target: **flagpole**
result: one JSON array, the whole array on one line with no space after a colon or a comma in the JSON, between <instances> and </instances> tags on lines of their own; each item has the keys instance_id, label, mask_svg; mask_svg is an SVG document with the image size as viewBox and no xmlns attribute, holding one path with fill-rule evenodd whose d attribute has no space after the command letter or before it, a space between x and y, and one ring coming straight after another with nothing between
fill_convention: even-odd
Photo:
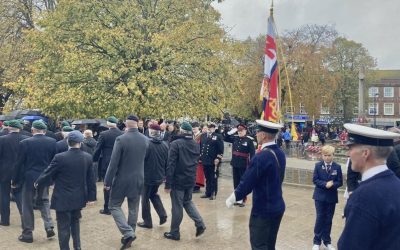
<instances>
[{"instance_id":1,"label":"flagpole","mask_svg":"<svg viewBox=\"0 0 400 250\"><path fill-rule=\"evenodd\" d=\"M291 90L289 79L289 76L286 64L285 58L283 54L282 47L280 41L279 33L278 32L275 21L273 20L273 24L276 36L277 44L277 51L279 51L282 59L282 61L284 68L289 95L289 100L291 108L290 112L291 114L291 124L292 122L291 128L291 132L293 133L297 132L292 130L295 130L294 123L294 119L293 104ZM273 4L273 0L272 1L270 11L271 18L273 19ZM279 90L280 95L278 97L278 102L280 106L281 89L281 86L280 86Z\"/></svg>"}]
</instances>

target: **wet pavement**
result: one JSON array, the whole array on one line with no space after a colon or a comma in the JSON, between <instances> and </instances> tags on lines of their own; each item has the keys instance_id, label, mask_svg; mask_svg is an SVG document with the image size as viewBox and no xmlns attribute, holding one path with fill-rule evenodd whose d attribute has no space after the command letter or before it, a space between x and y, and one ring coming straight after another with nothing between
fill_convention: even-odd
<instances>
[{"instance_id":1,"label":"wet pavement","mask_svg":"<svg viewBox=\"0 0 400 250\"><path fill-rule=\"evenodd\" d=\"M207 228L204 234L198 238L195 237L195 225L185 213L181 228L181 240L177 242L169 240L163 238L163 233L169 230L170 216L166 224L158 227L158 217L152 208L153 224L153 229L136 228L137 238L130 249L180 249L184 250L189 249L209 250L216 249L250 249L248 229L248 223L251 207L251 195L249 199L249 205L243 208L235 207L229 210L225 205L225 200L232 192L232 180L226 175L218 181L220 186L217 200L200 199L200 194L193 194L193 200L205 222ZM284 185L284 196L287 208L281 224L277 242L277 249L284 250L301 250L312 249L313 230L315 219L315 210L312 195L313 189ZM106 250L119 249L121 236L111 216L102 215L98 213L103 203L102 185L98 182L98 202L93 206L87 207L82 211L81 232L82 249ZM34 244L20 243L17 239L21 232L19 218L15 204L11 204L11 226L7 227L0 226L0 249L58 249L58 238L47 240L39 212L35 210L35 218L36 228L34 232ZM339 204L336 208L331 235L333 244L335 247L345 222L341 218L344 202L340 192ZM160 186L162 200L169 216L170 215L171 203L169 196L162 191ZM56 215L52 210L54 220ZM139 213L139 222L141 219L141 213ZM127 209L126 204L124 204L125 212ZM72 249L72 238L70 244Z\"/></svg>"}]
</instances>

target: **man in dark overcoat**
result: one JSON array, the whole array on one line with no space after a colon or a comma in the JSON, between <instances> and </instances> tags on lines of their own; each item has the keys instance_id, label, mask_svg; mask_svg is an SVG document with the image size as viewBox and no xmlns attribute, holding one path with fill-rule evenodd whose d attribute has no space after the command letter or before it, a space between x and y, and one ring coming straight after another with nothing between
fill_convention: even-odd
<instances>
[{"instance_id":1,"label":"man in dark overcoat","mask_svg":"<svg viewBox=\"0 0 400 250\"><path fill-rule=\"evenodd\" d=\"M164 181L168 158L168 145L160 136L161 127L157 124L152 124L149 128L150 143L145 157L144 174L144 185L141 202L143 222L139 222L137 225L144 228L152 228L152 219L151 215L150 200L160 219L160 225L165 224L167 217L167 215L159 195L158 194L159 185Z\"/></svg>"},{"instance_id":2,"label":"man in dark overcoat","mask_svg":"<svg viewBox=\"0 0 400 250\"><path fill-rule=\"evenodd\" d=\"M56 155L48 167L39 177L36 181L35 186L45 185L52 179L55 183L51 201L51 208L56 210L57 225L60 250L70 250L69 245L70 235L72 235L74 249L81 249L80 238L80 229L79 220L81 217L81 209L85 207L87 202L94 202L96 194L96 188L95 181L92 169L92 156L84 151L80 150L81 144L84 138L80 131L74 131L69 133L66 139L69 147L68 151Z\"/></svg>"},{"instance_id":3,"label":"man in dark overcoat","mask_svg":"<svg viewBox=\"0 0 400 250\"><path fill-rule=\"evenodd\" d=\"M204 222L197 209L192 201L192 194L195 183L197 166L200 153L199 144L193 139L192 130L192 126L187 122L183 122L180 131L180 135L171 143L168 158L168 163L165 187L165 192L170 193L172 204L172 218L170 231L163 234L165 238L173 240L180 240L180 227L183 217L183 207L189 216L195 223L196 229L196 237L197 237L204 233L206 228Z\"/></svg>"},{"instance_id":4,"label":"man in dark overcoat","mask_svg":"<svg viewBox=\"0 0 400 250\"><path fill-rule=\"evenodd\" d=\"M107 118L107 125L109 130L101 132L94 152L93 159L94 162L98 162L98 171L101 172L101 179L103 179L107 171L110 161L111 156L115 141L117 137L124 133L120 130L119 130L117 126L118 120L113 116ZM109 209L110 190L103 190L104 194L104 208L100 210L100 214L110 215L111 213Z\"/></svg>"},{"instance_id":5,"label":"man in dark overcoat","mask_svg":"<svg viewBox=\"0 0 400 250\"><path fill-rule=\"evenodd\" d=\"M20 142L19 147L19 153L18 160L16 164L16 171L13 180L13 186L18 187L22 186L22 215L23 229L22 233L19 237L20 241L32 244L33 240L34 221L33 204L34 197L37 193L37 198L41 204L39 207L48 239L55 236L53 222L50 214L49 195L49 191L48 187L51 183L36 191L33 184L39 176L48 166L56 153L56 140L45 135L47 127L42 121L38 120L32 123L32 130L33 136Z\"/></svg>"},{"instance_id":6,"label":"man in dark overcoat","mask_svg":"<svg viewBox=\"0 0 400 250\"><path fill-rule=\"evenodd\" d=\"M0 195L1 199L1 205L0 214L1 218L0 225L5 226L9 226L10 222L10 201L11 183L11 179L13 175L15 163L18 157L19 142L30 137L21 134L20 131L22 129L22 125L16 120L9 121L9 134L0 137L0 187L1 191ZM20 194L16 200L20 214L22 214L21 205Z\"/></svg>"}]
</instances>

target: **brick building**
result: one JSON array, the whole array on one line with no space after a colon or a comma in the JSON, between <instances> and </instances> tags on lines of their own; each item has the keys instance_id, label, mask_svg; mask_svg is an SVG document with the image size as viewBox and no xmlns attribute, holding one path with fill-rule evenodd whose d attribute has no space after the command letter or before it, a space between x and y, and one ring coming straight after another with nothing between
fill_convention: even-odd
<instances>
[{"instance_id":1,"label":"brick building","mask_svg":"<svg viewBox=\"0 0 400 250\"><path fill-rule=\"evenodd\" d=\"M374 72L376 80L367 84L368 88L367 95L365 99L366 116L368 120L369 124L374 125L374 121L376 118L376 127L386 127L399 126L400 120L400 70L378 70Z\"/></svg>"}]
</instances>

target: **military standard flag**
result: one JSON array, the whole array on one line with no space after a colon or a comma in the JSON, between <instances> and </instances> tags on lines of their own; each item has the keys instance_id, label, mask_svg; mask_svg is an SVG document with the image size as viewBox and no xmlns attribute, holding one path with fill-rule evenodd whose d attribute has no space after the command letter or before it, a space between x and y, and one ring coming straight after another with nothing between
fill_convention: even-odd
<instances>
[{"instance_id":1,"label":"military standard flag","mask_svg":"<svg viewBox=\"0 0 400 250\"><path fill-rule=\"evenodd\" d=\"M274 22L272 14L268 19L268 28L267 32L265 49L264 54L264 77L262 82L260 94L260 98L262 101L262 111L261 119L273 122L278 122L279 105L278 92L278 82L279 76L277 56L276 36L274 28Z\"/></svg>"}]
</instances>

